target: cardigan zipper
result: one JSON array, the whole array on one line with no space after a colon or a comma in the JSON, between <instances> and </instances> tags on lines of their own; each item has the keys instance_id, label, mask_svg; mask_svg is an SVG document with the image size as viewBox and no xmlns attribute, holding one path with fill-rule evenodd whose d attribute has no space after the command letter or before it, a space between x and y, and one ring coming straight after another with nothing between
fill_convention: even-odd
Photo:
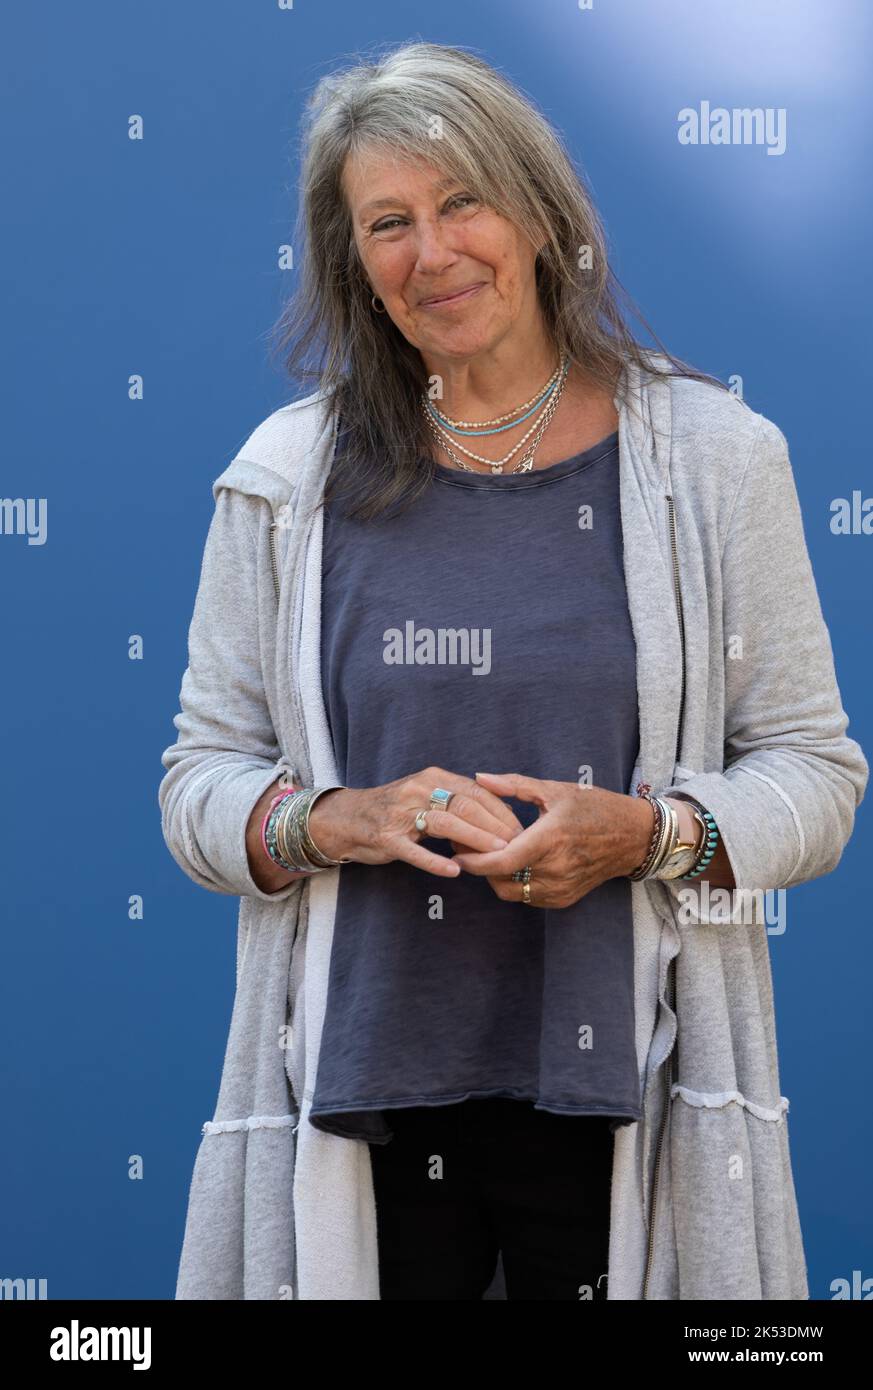
<instances>
[{"instance_id":1,"label":"cardigan zipper","mask_svg":"<svg viewBox=\"0 0 873 1390\"><path fill-rule=\"evenodd\" d=\"M270 547L273 577L277 602L279 601L280 595L279 579L275 548L274 532L277 524L275 520L270 523L269 531L270 535Z\"/></svg>"},{"instance_id":2,"label":"cardigan zipper","mask_svg":"<svg viewBox=\"0 0 873 1390\"><path fill-rule=\"evenodd\" d=\"M647 1300L656 1223L658 1193L663 1141L670 1111L674 1052L676 1040L665 1064L665 1096L657 1141L653 1178L653 1188L648 1235L646 1266L642 1299ZM674 500L671 494L667 494L673 566L674 586L679 622L682 666L680 706L676 751L674 765L679 764L685 693L685 639L684 616L679 575L678 544ZM667 1000L671 1008L675 1010L675 956L669 966L667 986Z\"/></svg>"},{"instance_id":3,"label":"cardigan zipper","mask_svg":"<svg viewBox=\"0 0 873 1390\"><path fill-rule=\"evenodd\" d=\"M681 690L675 761L676 765L680 762L682 729L684 714L685 688L685 636L684 615L679 576L678 543L674 499L671 494L666 494L669 515L675 592L679 623L681 654Z\"/></svg>"},{"instance_id":4,"label":"cardigan zipper","mask_svg":"<svg viewBox=\"0 0 873 1390\"><path fill-rule=\"evenodd\" d=\"M277 524L275 520L270 523L269 532L270 549L272 569L277 605L280 599L280 588L274 538L274 532ZM287 769L280 776L278 784L282 789L289 789L293 784L294 773ZM295 925L295 942L297 930Z\"/></svg>"}]
</instances>

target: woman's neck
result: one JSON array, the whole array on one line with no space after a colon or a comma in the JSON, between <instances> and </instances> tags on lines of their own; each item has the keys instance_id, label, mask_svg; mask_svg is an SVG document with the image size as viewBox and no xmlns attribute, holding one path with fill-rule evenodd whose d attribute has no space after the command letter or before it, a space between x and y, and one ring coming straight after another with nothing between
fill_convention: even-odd
<instances>
[{"instance_id":1,"label":"woman's neck","mask_svg":"<svg viewBox=\"0 0 873 1390\"><path fill-rule=\"evenodd\" d=\"M427 377L441 382L442 394L433 404L445 415L457 420L486 421L513 412L524 402L538 397L560 365L557 348L545 344L539 352L510 360L504 356L473 359L465 363L443 362L426 364Z\"/></svg>"},{"instance_id":2,"label":"woman's neck","mask_svg":"<svg viewBox=\"0 0 873 1390\"><path fill-rule=\"evenodd\" d=\"M560 401L535 451L534 469L543 468L583 451L613 432L617 426L617 417L611 392L585 377L579 368L571 366ZM497 434L479 437L449 433L453 448L459 442L472 452L493 462L501 459L521 441L542 414L541 405L525 420ZM495 418L535 396L548 378L547 374L531 386L529 377L519 383L516 394L504 390L487 405L482 401L480 410L467 414L447 407L444 401L434 402L438 410L449 418L477 421ZM437 462L454 469L460 468L429 430L428 455ZM459 447L453 450L474 472L490 473L488 465L469 458ZM508 472L517 466L532 441L532 434L503 467Z\"/></svg>"}]
</instances>

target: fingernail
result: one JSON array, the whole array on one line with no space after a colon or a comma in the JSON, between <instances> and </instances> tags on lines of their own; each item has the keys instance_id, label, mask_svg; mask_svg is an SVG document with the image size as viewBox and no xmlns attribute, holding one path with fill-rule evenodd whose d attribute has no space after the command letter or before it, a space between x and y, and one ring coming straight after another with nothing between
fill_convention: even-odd
<instances>
[{"instance_id":1,"label":"fingernail","mask_svg":"<svg viewBox=\"0 0 873 1390\"><path fill-rule=\"evenodd\" d=\"M504 839L499 838L495 836L494 842L495 848L502 848L507 846L508 842Z\"/></svg>"}]
</instances>

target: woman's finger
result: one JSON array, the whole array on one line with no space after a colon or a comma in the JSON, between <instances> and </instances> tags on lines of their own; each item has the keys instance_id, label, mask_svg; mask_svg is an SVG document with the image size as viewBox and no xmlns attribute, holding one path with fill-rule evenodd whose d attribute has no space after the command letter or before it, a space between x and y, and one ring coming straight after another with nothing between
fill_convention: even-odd
<instances>
[{"instance_id":1,"label":"woman's finger","mask_svg":"<svg viewBox=\"0 0 873 1390\"><path fill-rule=\"evenodd\" d=\"M454 792L449 805L448 811L501 838L508 840L521 831L522 827L517 815L497 794L459 775L439 770L441 775L440 785ZM422 791L423 800L422 805L426 807L430 793ZM437 822L431 820L431 812L428 811L428 824L436 826ZM434 834L444 833L435 829Z\"/></svg>"},{"instance_id":2,"label":"woman's finger","mask_svg":"<svg viewBox=\"0 0 873 1390\"><path fill-rule=\"evenodd\" d=\"M545 785L543 780L515 773L501 774L476 771L476 782L487 790L492 790L504 796L510 796L540 805L544 804Z\"/></svg>"},{"instance_id":3,"label":"woman's finger","mask_svg":"<svg viewBox=\"0 0 873 1390\"><path fill-rule=\"evenodd\" d=\"M505 849L485 852L467 851L453 855L454 860L466 871L484 876L504 877L529 864L534 865L547 853L551 832L547 818L541 817L515 837Z\"/></svg>"},{"instance_id":4,"label":"woman's finger","mask_svg":"<svg viewBox=\"0 0 873 1390\"><path fill-rule=\"evenodd\" d=\"M454 862L450 857L439 855L427 849L416 841L400 836L396 849L395 859L404 861L420 869L445 877L457 877L461 871L460 866L454 867Z\"/></svg>"},{"instance_id":5,"label":"woman's finger","mask_svg":"<svg viewBox=\"0 0 873 1390\"><path fill-rule=\"evenodd\" d=\"M435 809L426 812L427 829L424 834L455 839L465 847L484 852L502 848L508 843L508 835L501 833L503 829L500 823L482 811L489 823L489 827L479 824L475 824L462 815L456 814L451 810L446 811ZM470 815L477 811L476 804L471 802L469 807ZM457 804L454 797L450 805Z\"/></svg>"},{"instance_id":6,"label":"woman's finger","mask_svg":"<svg viewBox=\"0 0 873 1390\"><path fill-rule=\"evenodd\" d=\"M501 799L486 792L484 798L475 786L468 790L457 792L446 809L448 814L452 814L498 837L508 841L521 831L523 827L514 811Z\"/></svg>"},{"instance_id":7,"label":"woman's finger","mask_svg":"<svg viewBox=\"0 0 873 1390\"><path fill-rule=\"evenodd\" d=\"M459 798L463 798L461 805L464 815L473 814L473 808L479 807L495 823L493 827L496 834L502 834L504 838L510 838L515 834L519 833L522 827L517 815L497 793L478 784L468 782L463 789L458 791L452 802L453 807Z\"/></svg>"}]
</instances>

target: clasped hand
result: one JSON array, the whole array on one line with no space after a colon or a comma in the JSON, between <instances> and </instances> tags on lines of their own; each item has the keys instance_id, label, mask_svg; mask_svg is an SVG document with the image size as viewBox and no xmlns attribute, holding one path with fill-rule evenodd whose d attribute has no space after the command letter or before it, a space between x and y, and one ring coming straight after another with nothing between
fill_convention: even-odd
<instances>
[{"instance_id":1,"label":"clasped hand","mask_svg":"<svg viewBox=\"0 0 873 1390\"><path fill-rule=\"evenodd\" d=\"M485 876L499 898L508 901L522 901L522 882L512 880L512 872L531 865L529 886L531 906L558 909L568 907L608 879L631 873L643 859L646 850L640 850L640 840L645 841L646 802L601 788L518 775L478 772L475 780L499 797L513 797L539 806L539 818L529 826L515 832L506 848L487 852L471 850L451 840L454 860L466 872Z\"/></svg>"}]
</instances>

